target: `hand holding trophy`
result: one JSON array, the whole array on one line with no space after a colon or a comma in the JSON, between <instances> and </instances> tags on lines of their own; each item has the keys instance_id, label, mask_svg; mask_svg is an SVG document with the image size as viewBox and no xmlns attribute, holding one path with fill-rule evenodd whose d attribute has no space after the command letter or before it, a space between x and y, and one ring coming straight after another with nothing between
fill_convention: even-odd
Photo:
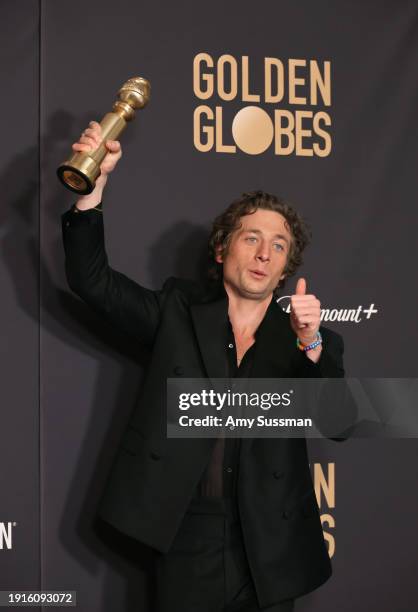
<instances>
[{"instance_id":1,"label":"hand holding trophy","mask_svg":"<svg viewBox=\"0 0 418 612\"><path fill-rule=\"evenodd\" d=\"M113 106L113 112L107 113L100 123L92 121L82 135L78 142L73 144L73 155L58 168L57 173L59 178L66 187L80 196L90 194L94 189L97 178L103 173L107 174L112 171L121 155L120 145L117 141L118 137L126 127L128 121L134 118L136 109L142 109L148 102L150 95L150 83L142 77L135 77L128 80L118 92L118 99Z\"/></svg>"},{"instance_id":2,"label":"hand holding trophy","mask_svg":"<svg viewBox=\"0 0 418 612\"><path fill-rule=\"evenodd\" d=\"M94 190L89 194L79 196L76 205L76 210L85 210L95 207L102 199L103 190L107 182L108 176L114 169L122 156L122 149L119 141L111 140L105 140L103 143L107 150L106 154L100 165L100 174L96 180ZM89 126L81 135L78 141L72 144L72 148L74 152L79 151L89 153L94 150L102 143L101 126L97 121L90 121Z\"/></svg>"}]
</instances>

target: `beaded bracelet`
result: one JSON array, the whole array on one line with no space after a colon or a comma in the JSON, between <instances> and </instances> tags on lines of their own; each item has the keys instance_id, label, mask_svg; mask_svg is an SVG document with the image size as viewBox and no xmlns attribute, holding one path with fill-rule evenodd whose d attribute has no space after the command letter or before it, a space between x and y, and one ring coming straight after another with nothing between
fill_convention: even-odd
<instances>
[{"instance_id":1,"label":"beaded bracelet","mask_svg":"<svg viewBox=\"0 0 418 612\"><path fill-rule=\"evenodd\" d=\"M312 349L316 347L322 343L322 337L320 332L318 330L317 335L317 339L312 343L308 345L304 346L300 341L298 337L297 336L296 342L296 346L301 350L305 351L305 352Z\"/></svg>"}]
</instances>

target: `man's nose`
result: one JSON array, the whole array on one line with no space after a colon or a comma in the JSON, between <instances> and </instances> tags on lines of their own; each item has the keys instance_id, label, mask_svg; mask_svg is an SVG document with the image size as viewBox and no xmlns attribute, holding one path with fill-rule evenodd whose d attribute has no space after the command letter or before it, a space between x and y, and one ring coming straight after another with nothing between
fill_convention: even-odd
<instances>
[{"instance_id":1,"label":"man's nose","mask_svg":"<svg viewBox=\"0 0 418 612\"><path fill-rule=\"evenodd\" d=\"M269 260L270 259L270 255L268 245L265 243L261 243L257 252L256 258L264 262Z\"/></svg>"}]
</instances>

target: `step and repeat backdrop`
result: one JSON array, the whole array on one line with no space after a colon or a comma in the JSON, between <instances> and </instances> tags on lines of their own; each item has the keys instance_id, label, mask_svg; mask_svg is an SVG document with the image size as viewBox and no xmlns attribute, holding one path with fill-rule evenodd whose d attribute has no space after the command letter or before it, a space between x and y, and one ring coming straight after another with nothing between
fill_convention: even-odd
<instances>
[{"instance_id":1,"label":"step and repeat backdrop","mask_svg":"<svg viewBox=\"0 0 418 612\"><path fill-rule=\"evenodd\" d=\"M346 376L414 379L417 375L417 209L418 7L415 1L350 1L210 2L145 3L134 0L72 0L28 0L18 3L2 2L0 62L3 86L1 105L3 147L0 151L2 313L0 463L0 589L77 591L77 606L80 611L150 610L151 579L146 549L97 521L96 510L118 443L139 394L146 357L134 341L112 329L69 290L65 276L60 216L78 199L58 182L55 169L71 154L71 145L88 125L110 111L119 88L129 77L142 76L151 82L151 99L121 137L123 157L104 190L103 209L107 250L111 266L149 288L158 289L169 275L196 279L202 272L207 235L213 218L244 191L259 189L287 198L308 221L314 234L299 275L306 277L308 290L321 300L323 323L344 336ZM418 440L363 438L340 444L326 440L309 440L310 464L334 575L324 586L297 601L296 610L310 612L410 612L418 607L417 579ZM282 290L281 305L286 309L297 278Z\"/></svg>"}]
</instances>

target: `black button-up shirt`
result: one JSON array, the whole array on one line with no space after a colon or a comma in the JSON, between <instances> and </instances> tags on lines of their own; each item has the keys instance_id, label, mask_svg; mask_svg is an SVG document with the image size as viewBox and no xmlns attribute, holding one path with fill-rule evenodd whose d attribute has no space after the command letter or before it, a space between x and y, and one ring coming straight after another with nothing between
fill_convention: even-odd
<instances>
[{"instance_id":1,"label":"black button-up shirt","mask_svg":"<svg viewBox=\"0 0 418 612\"><path fill-rule=\"evenodd\" d=\"M229 498L236 501L236 491L238 476L241 438L219 437L216 441L211 457L196 490L194 498L211 497L220 497ZM231 324L228 322L228 336L226 349L229 367L229 377L234 378L249 377L250 371L254 356L255 341L244 355L238 367L237 362L237 356L235 340Z\"/></svg>"}]
</instances>

